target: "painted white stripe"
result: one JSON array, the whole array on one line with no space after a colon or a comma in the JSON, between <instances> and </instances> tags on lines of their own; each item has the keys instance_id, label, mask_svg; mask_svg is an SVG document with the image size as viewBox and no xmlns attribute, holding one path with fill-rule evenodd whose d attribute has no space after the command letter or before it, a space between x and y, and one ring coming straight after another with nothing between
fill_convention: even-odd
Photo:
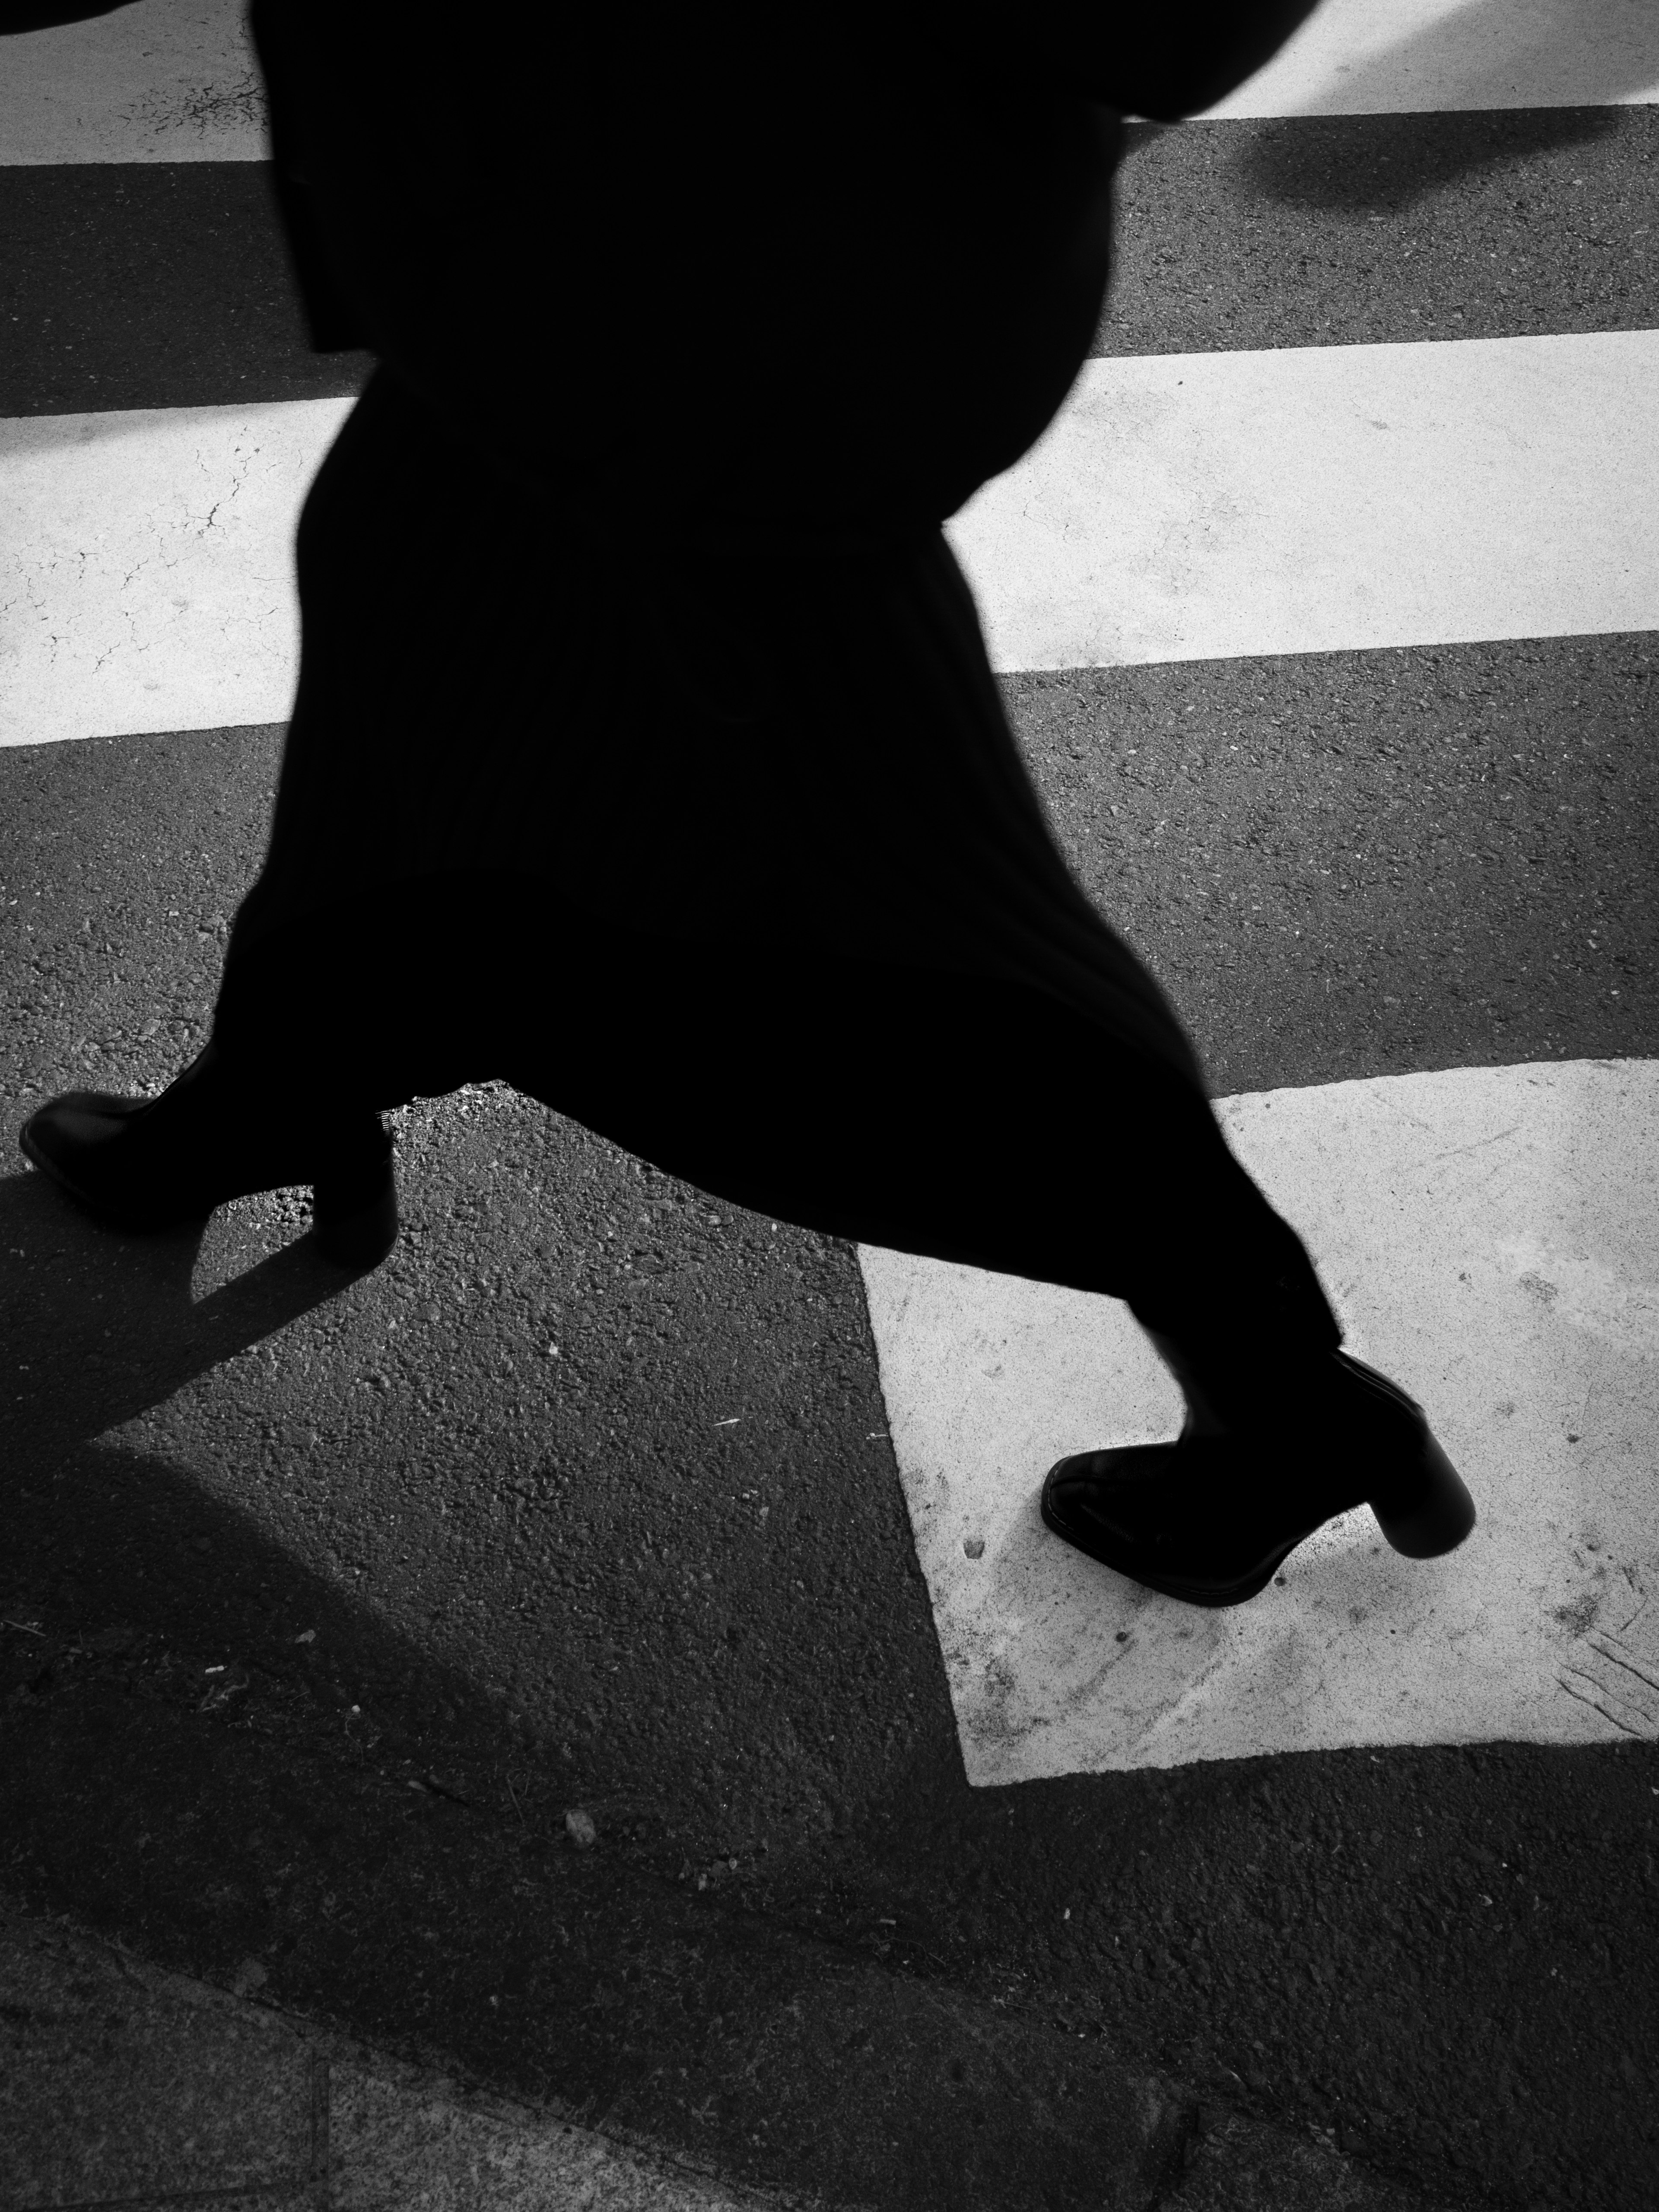
<instances>
[{"instance_id":1,"label":"painted white stripe","mask_svg":"<svg viewBox=\"0 0 1659 2212\"><path fill-rule=\"evenodd\" d=\"M1659 629L1659 331L1139 358L1091 362L1057 424L1030 457L981 493L951 526L1000 668L1058 667ZM336 399L258 407L149 410L19 419L0 423L4 540L0 548L0 743L279 720L290 700L298 641L289 546L302 493L351 402Z\"/></svg>"},{"instance_id":2,"label":"painted white stripe","mask_svg":"<svg viewBox=\"0 0 1659 2212\"><path fill-rule=\"evenodd\" d=\"M1036 1508L1043 1474L1064 1453L1174 1434L1180 1415L1175 1390L1121 1304L868 1248L860 1251L899 1466L946 1662L968 1774L975 1784L1322 1747L1497 1740L1583 1742L1659 1733L1659 1061L1543 1064L1429 1073L1242 1097L1220 1109L1234 1149L1308 1241L1354 1348L1417 1395L1476 1497L1480 1524L1460 1551L1437 1563L1401 1559L1383 1544L1367 1508L1342 1517L1291 1556L1285 1581L1242 1607L1211 1613L1145 1592L1046 1533Z\"/></svg>"},{"instance_id":3,"label":"painted white stripe","mask_svg":"<svg viewBox=\"0 0 1659 2212\"><path fill-rule=\"evenodd\" d=\"M1326 0L1300 31L1261 72L1210 112L1217 118L1644 103L1659 100L1659 11L1650 0Z\"/></svg>"},{"instance_id":4,"label":"painted white stripe","mask_svg":"<svg viewBox=\"0 0 1659 2212\"><path fill-rule=\"evenodd\" d=\"M252 407L137 410L0 421L0 743L16 744L89 736L273 722L289 715L297 667L298 617L291 541L305 490L352 402L334 398Z\"/></svg>"},{"instance_id":5,"label":"painted white stripe","mask_svg":"<svg viewBox=\"0 0 1659 2212\"><path fill-rule=\"evenodd\" d=\"M0 40L0 164L262 160L268 156L264 90L245 20L244 0L142 0L110 15Z\"/></svg>"},{"instance_id":6,"label":"painted white stripe","mask_svg":"<svg viewBox=\"0 0 1659 2212\"><path fill-rule=\"evenodd\" d=\"M1659 101L1659 13L1648 0L1328 0L1267 68L1210 112L1220 118ZM0 45L0 163L264 159L267 150L263 94L240 0L142 0L109 16L9 39Z\"/></svg>"},{"instance_id":7,"label":"painted white stripe","mask_svg":"<svg viewBox=\"0 0 1659 2212\"><path fill-rule=\"evenodd\" d=\"M964 507L950 532L975 588L995 663L1005 671L1643 629L1659 626L1659 331L1093 360L1041 444Z\"/></svg>"}]
</instances>

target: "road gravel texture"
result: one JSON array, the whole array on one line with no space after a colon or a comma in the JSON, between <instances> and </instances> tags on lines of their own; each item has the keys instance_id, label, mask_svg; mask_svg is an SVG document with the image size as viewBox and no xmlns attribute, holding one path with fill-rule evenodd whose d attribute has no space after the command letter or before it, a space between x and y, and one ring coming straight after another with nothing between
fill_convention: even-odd
<instances>
[{"instance_id":1,"label":"road gravel texture","mask_svg":"<svg viewBox=\"0 0 1659 2212\"><path fill-rule=\"evenodd\" d=\"M1659 226L1655 221L1659 107L1637 106L1291 118L1132 125L1116 193L1116 241L1111 294L1095 349L1101 354L1176 353L1338 343L1379 343L1654 327L1659 283Z\"/></svg>"},{"instance_id":2,"label":"road gravel texture","mask_svg":"<svg viewBox=\"0 0 1659 2212\"><path fill-rule=\"evenodd\" d=\"M397 1116L405 1236L383 1268L348 1279L300 1241L301 1198L276 1193L222 1210L203 1237L106 1237L21 1168L0 1185L0 1301L9 1365L0 1451L7 1527L0 1887L131 1939L153 1958L333 2019L355 2034L702 2151L759 2185L799 2178L896 2203L1080 2202L1094 2067L1143 2067L1183 2114L1290 2127L1366 2174L1450 2203L1646 2208L1654 2169L1659 1750L1486 1746L1268 1759L969 1791L893 1462L854 1253L705 1198L496 1085ZM1263 664L1011 679L1016 720L1067 849L1191 1015L1218 1089L1554 1052L1653 1052L1652 906L1638 833L1652 806L1644 671L1619 640L1401 657L1397 729L1356 664ZM89 742L0 755L7 1128L55 1088L159 1086L200 1042L229 915L258 863L279 731ZM888 2163L828 2142L801 2082L833 2061L755 2022L844 2019L823 1990L850 1973L898 2008L862 2074L835 2043ZM991 2021L1024 2039L1016 2069L962 2075ZM1016 2141L1046 2143L1049 2185L999 2163ZM891 2148L924 2105L933 2129L908 2168ZM936 1992L922 2033L905 1990Z\"/></svg>"},{"instance_id":3,"label":"road gravel texture","mask_svg":"<svg viewBox=\"0 0 1659 2212\"><path fill-rule=\"evenodd\" d=\"M1650 1056L1659 1039L1659 886L1651 853L1659 789L1659 675L1650 636L1636 635L1014 675L1004 685L1056 833L1086 890L1158 973L1200 1045L1214 1095L1427 1069L1560 1057Z\"/></svg>"}]
</instances>

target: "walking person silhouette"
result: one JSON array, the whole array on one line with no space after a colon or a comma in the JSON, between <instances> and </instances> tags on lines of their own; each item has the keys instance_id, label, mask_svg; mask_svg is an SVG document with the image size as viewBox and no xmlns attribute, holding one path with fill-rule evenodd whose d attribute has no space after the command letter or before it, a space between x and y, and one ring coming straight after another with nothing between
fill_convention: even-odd
<instances>
[{"instance_id":1,"label":"walking person silhouette","mask_svg":"<svg viewBox=\"0 0 1659 2212\"><path fill-rule=\"evenodd\" d=\"M301 664L264 869L235 915L208 1048L155 1099L66 1093L25 1124L23 1152L102 1222L132 1231L174 1226L250 1191L310 1183L317 1242L343 1264L374 1265L397 1235L387 1109L474 1081L500 1078L705 1191L814 1230L1125 1299L1181 1383L1189 1413L1177 1440L1063 1460L1042 1493L1050 1529L1140 1583L1204 1606L1244 1601L1327 1519L1366 1501L1396 1550L1432 1557L1469 1533L1474 1508L1414 1401L1349 1354L1306 1251L1227 1149L1188 1040L1154 981L1072 878L1024 766L942 521L1036 441L1085 360L1103 304L1122 114L1170 119L1205 108L1261 66L1310 11L1310 0L1200 0L1133 14L1067 0L666 10L575 22L515 4L475 28L385 0L254 0L251 22L270 97L276 187L315 345L369 348L379 364L308 493L297 536ZM7 29L106 9L0 13Z\"/></svg>"}]
</instances>

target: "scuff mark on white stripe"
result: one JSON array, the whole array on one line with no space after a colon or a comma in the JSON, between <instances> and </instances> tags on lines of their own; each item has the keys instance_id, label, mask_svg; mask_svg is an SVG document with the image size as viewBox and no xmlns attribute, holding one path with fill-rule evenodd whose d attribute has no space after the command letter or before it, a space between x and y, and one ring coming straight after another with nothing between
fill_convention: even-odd
<instances>
[{"instance_id":1,"label":"scuff mark on white stripe","mask_svg":"<svg viewBox=\"0 0 1659 2212\"><path fill-rule=\"evenodd\" d=\"M1327 0L1269 65L1210 113L1216 118L1643 103L1659 100L1659 15L1648 0ZM0 164L266 159L268 149L262 93L240 0L142 0L110 15L6 40L0 82Z\"/></svg>"},{"instance_id":2,"label":"scuff mark on white stripe","mask_svg":"<svg viewBox=\"0 0 1659 2212\"><path fill-rule=\"evenodd\" d=\"M18 744L84 737L267 723L286 719L292 704L299 644L292 538L307 488L353 401L334 398L250 407L136 410L0 421L0 483L5 487L0 540L0 744Z\"/></svg>"},{"instance_id":3,"label":"scuff mark on white stripe","mask_svg":"<svg viewBox=\"0 0 1659 2212\"><path fill-rule=\"evenodd\" d=\"M1594 1256L1551 1248L1534 1234L1499 1239L1494 1249L1500 1263L1511 1271L1517 1284L1550 1308L1558 1323L1596 1335L1625 1352L1659 1358L1659 1281L1632 1282Z\"/></svg>"},{"instance_id":4,"label":"scuff mark on white stripe","mask_svg":"<svg viewBox=\"0 0 1659 2212\"><path fill-rule=\"evenodd\" d=\"M265 160L270 153L264 88L241 0L140 0L112 14L0 40L0 165Z\"/></svg>"},{"instance_id":5,"label":"scuff mark on white stripe","mask_svg":"<svg viewBox=\"0 0 1659 2212\"><path fill-rule=\"evenodd\" d=\"M1218 118L1635 104L1659 100L1659 12L1649 0L1326 0L1265 70L1209 112Z\"/></svg>"},{"instance_id":6,"label":"scuff mark on white stripe","mask_svg":"<svg viewBox=\"0 0 1659 2212\"><path fill-rule=\"evenodd\" d=\"M1388 1549L1366 1508L1333 1522L1287 1562L1285 1582L1239 1608L1212 1613L1157 1596L1079 1554L1042 1528L1036 1497L1048 1467L1071 1451L1173 1435L1181 1414L1175 1387L1119 1303L865 1247L860 1251L895 1449L941 1641L969 1777L975 1784L1342 1746L1516 1740L1574 1743L1659 1732L1659 1061L1619 1060L1457 1070L1255 1094L1218 1109L1233 1146L1308 1243L1356 1351L1416 1395L1477 1498L1480 1524L1462 1549L1441 1561L1410 1562Z\"/></svg>"},{"instance_id":7,"label":"scuff mark on white stripe","mask_svg":"<svg viewBox=\"0 0 1659 2212\"><path fill-rule=\"evenodd\" d=\"M1102 359L1088 362L1058 420L1031 453L975 496L949 528L975 592L995 665L1009 671L1603 633L1659 628L1659 331L1638 331Z\"/></svg>"}]
</instances>

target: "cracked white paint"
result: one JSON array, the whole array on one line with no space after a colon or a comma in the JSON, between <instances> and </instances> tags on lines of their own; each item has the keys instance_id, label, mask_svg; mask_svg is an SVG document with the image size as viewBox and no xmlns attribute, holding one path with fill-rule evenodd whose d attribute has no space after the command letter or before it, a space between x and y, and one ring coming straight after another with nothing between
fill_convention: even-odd
<instances>
[{"instance_id":1,"label":"cracked white paint","mask_svg":"<svg viewBox=\"0 0 1659 2212\"><path fill-rule=\"evenodd\" d=\"M269 155L263 87L246 25L245 0L140 0L108 15L9 38L0 46L0 164L263 160Z\"/></svg>"},{"instance_id":2,"label":"cracked white paint","mask_svg":"<svg viewBox=\"0 0 1659 2212\"><path fill-rule=\"evenodd\" d=\"M1659 629L1659 439L1652 435L1659 331L1092 362L1058 422L1027 459L982 491L950 526L981 604L994 658L1003 668L1063 666ZM0 423L0 732L11 742L273 720L287 712L294 626L287 538L303 487L349 402L42 417Z\"/></svg>"},{"instance_id":3,"label":"cracked white paint","mask_svg":"<svg viewBox=\"0 0 1659 2212\"><path fill-rule=\"evenodd\" d=\"M1221 118L1650 103L1659 100L1659 12L1650 0L1325 0L1265 70L1209 112Z\"/></svg>"},{"instance_id":4,"label":"cracked white paint","mask_svg":"<svg viewBox=\"0 0 1659 2212\"><path fill-rule=\"evenodd\" d=\"M298 617L292 538L306 489L353 402L333 398L252 407L137 410L0 420L0 743L18 744L86 737L276 722L289 714L297 667Z\"/></svg>"},{"instance_id":5,"label":"cracked white paint","mask_svg":"<svg viewBox=\"0 0 1659 2212\"><path fill-rule=\"evenodd\" d=\"M1025 459L981 489L948 526L975 590L994 661L1002 670L1077 667L1659 629L1659 331L1117 357L1088 362L1055 422Z\"/></svg>"},{"instance_id":6,"label":"cracked white paint","mask_svg":"<svg viewBox=\"0 0 1659 2212\"><path fill-rule=\"evenodd\" d=\"M1143 1590L1048 1535L1036 1510L1042 1477L1066 1452L1173 1434L1181 1417L1177 1393L1120 1304L866 1247L860 1252L891 1432L944 1653L969 1776L976 1784L1330 1747L1499 1740L1575 1742L1659 1735L1659 1061L1549 1063L1425 1073L1242 1097L1220 1108L1233 1146L1309 1243L1354 1348L1417 1395L1476 1497L1480 1525L1456 1553L1417 1563L1389 1551L1364 1508L1331 1524L1291 1557L1285 1580L1243 1607L1208 1613Z\"/></svg>"}]
</instances>

